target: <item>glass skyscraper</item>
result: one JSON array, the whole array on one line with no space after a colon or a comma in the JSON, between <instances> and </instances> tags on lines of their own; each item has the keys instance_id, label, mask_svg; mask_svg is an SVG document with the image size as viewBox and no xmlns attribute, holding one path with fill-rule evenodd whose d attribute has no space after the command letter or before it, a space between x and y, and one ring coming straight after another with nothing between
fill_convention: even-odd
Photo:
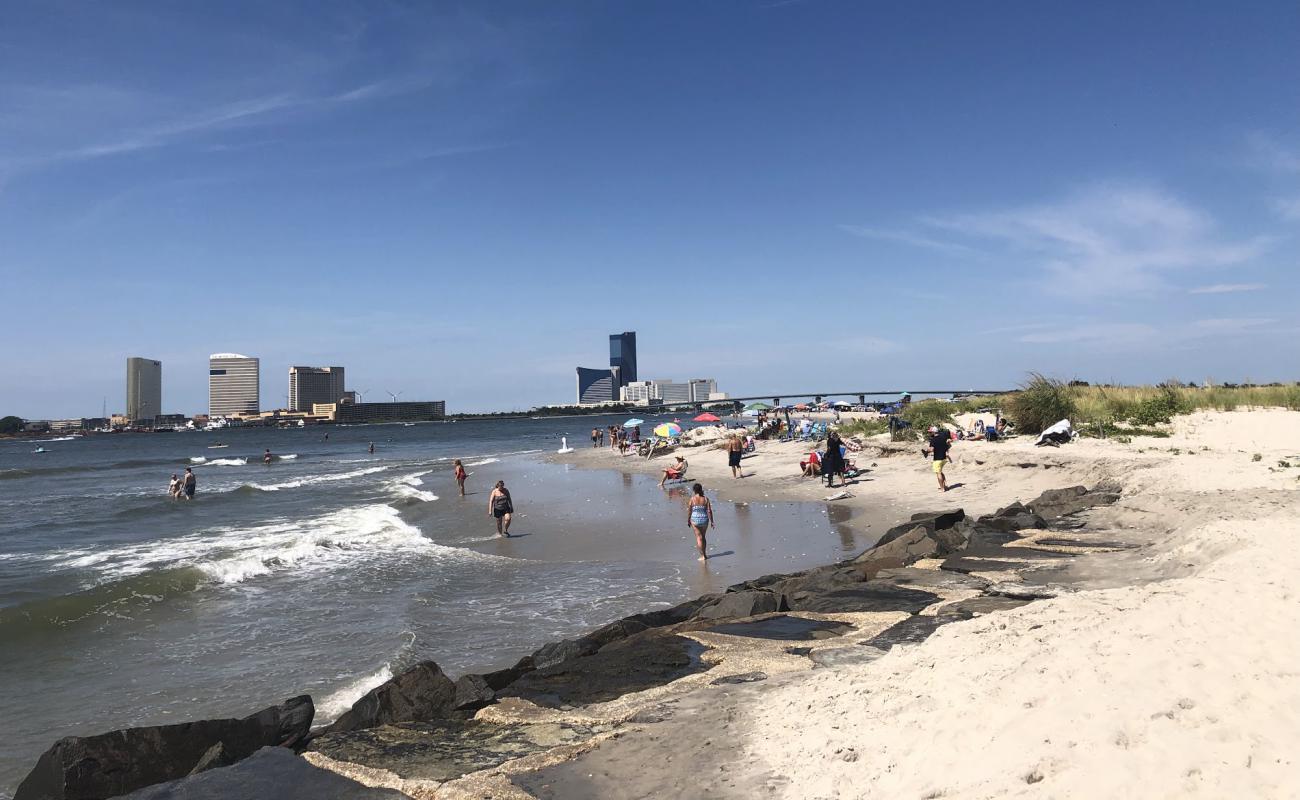
<instances>
[{"instance_id":1,"label":"glass skyscraper","mask_svg":"<svg viewBox=\"0 0 1300 800\"><path fill-rule=\"evenodd\" d=\"M638 381L636 347L636 332L624 332L610 335L610 367L618 369L619 387Z\"/></svg>"}]
</instances>

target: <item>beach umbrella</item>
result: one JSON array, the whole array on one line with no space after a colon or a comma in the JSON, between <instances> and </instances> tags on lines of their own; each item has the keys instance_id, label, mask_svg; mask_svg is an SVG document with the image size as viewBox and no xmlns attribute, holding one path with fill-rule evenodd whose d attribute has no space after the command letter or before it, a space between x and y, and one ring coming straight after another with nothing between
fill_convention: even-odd
<instances>
[{"instance_id":1,"label":"beach umbrella","mask_svg":"<svg viewBox=\"0 0 1300 800\"><path fill-rule=\"evenodd\" d=\"M636 418L632 418L623 423L623 427L630 428L643 424L645 421L641 419Z\"/></svg>"},{"instance_id":2,"label":"beach umbrella","mask_svg":"<svg viewBox=\"0 0 1300 800\"><path fill-rule=\"evenodd\" d=\"M680 436L682 432L682 428L678 425L674 423L665 423L654 428L654 435L663 438L670 438Z\"/></svg>"},{"instance_id":3,"label":"beach umbrella","mask_svg":"<svg viewBox=\"0 0 1300 800\"><path fill-rule=\"evenodd\" d=\"M705 412L692 419L696 422L717 422L721 421L719 417L711 413Z\"/></svg>"},{"instance_id":4,"label":"beach umbrella","mask_svg":"<svg viewBox=\"0 0 1300 800\"><path fill-rule=\"evenodd\" d=\"M806 410L810 407L805 403L800 403L792 407L796 410Z\"/></svg>"},{"instance_id":5,"label":"beach umbrella","mask_svg":"<svg viewBox=\"0 0 1300 800\"><path fill-rule=\"evenodd\" d=\"M760 412L756 409L753 409L742 412L742 415L748 417L757 417Z\"/></svg>"},{"instance_id":6,"label":"beach umbrella","mask_svg":"<svg viewBox=\"0 0 1300 800\"><path fill-rule=\"evenodd\" d=\"M839 407L851 407L851 403L842 400L840 401L835 401L832 405Z\"/></svg>"},{"instance_id":7,"label":"beach umbrella","mask_svg":"<svg viewBox=\"0 0 1300 800\"><path fill-rule=\"evenodd\" d=\"M767 410L771 408L771 405L761 402L755 402L744 406L745 410Z\"/></svg>"}]
</instances>

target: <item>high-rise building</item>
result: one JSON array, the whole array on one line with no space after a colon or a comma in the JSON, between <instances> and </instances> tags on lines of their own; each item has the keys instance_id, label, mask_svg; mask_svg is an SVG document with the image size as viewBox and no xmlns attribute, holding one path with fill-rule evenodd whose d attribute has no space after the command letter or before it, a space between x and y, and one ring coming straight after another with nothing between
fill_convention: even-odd
<instances>
[{"instance_id":1,"label":"high-rise building","mask_svg":"<svg viewBox=\"0 0 1300 800\"><path fill-rule=\"evenodd\" d=\"M137 357L128 357L127 362L127 381L126 416L133 421L152 421L156 415L161 413L161 361Z\"/></svg>"},{"instance_id":2,"label":"high-rise building","mask_svg":"<svg viewBox=\"0 0 1300 800\"><path fill-rule=\"evenodd\" d=\"M702 402L710 399L710 395L717 392L717 387L716 380L712 379L691 379L687 382L690 388L690 400L693 402Z\"/></svg>"},{"instance_id":3,"label":"high-rise building","mask_svg":"<svg viewBox=\"0 0 1300 800\"><path fill-rule=\"evenodd\" d=\"M610 367L619 370L619 383L615 390L617 396L617 388L638 380L637 370L636 333L631 331L609 335L610 347Z\"/></svg>"},{"instance_id":4,"label":"high-rise building","mask_svg":"<svg viewBox=\"0 0 1300 800\"><path fill-rule=\"evenodd\" d=\"M209 386L209 415L214 418L236 414L257 414L260 408L259 358L232 353L219 353L210 355Z\"/></svg>"},{"instance_id":5,"label":"high-rise building","mask_svg":"<svg viewBox=\"0 0 1300 800\"><path fill-rule=\"evenodd\" d=\"M654 385L658 398L666 405L688 403L692 401L690 384L678 383L668 379L658 379L650 382Z\"/></svg>"},{"instance_id":6,"label":"high-rise building","mask_svg":"<svg viewBox=\"0 0 1300 800\"><path fill-rule=\"evenodd\" d=\"M344 368L339 366L323 367L291 366L289 370L289 411L310 411L315 403L336 403L345 397Z\"/></svg>"},{"instance_id":7,"label":"high-rise building","mask_svg":"<svg viewBox=\"0 0 1300 800\"><path fill-rule=\"evenodd\" d=\"M614 403L619 399L620 381L619 368L596 369L577 367L577 402L581 405L600 405Z\"/></svg>"}]
</instances>

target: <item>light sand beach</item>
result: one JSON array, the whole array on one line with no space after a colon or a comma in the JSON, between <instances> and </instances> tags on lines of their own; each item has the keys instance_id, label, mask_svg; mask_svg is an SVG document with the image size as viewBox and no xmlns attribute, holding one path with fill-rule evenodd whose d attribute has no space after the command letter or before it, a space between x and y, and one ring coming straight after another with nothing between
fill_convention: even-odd
<instances>
[{"instance_id":1,"label":"light sand beach","mask_svg":"<svg viewBox=\"0 0 1300 800\"><path fill-rule=\"evenodd\" d=\"M1066 571L1072 591L1051 599L947 625L918 645L897 647L878 659L802 671L742 690L694 689L708 701L680 701L690 720L666 737L634 734L608 742L573 766L583 780L555 783L574 797L765 796L797 798L902 797L1294 797L1300 794L1300 644L1300 600L1293 579L1300 567L1300 414L1278 410L1197 413L1175 419L1169 439L1079 440L1058 448L1036 448L1024 437L1001 443L958 443L951 480L961 486L941 498L919 453L873 458L879 466L841 502L872 510L894 509L893 519L910 509L960 506L975 514L1052 487L1111 480L1124 487L1119 503L1090 512L1090 525L1138 549L1077 557ZM752 478L731 480L721 452L690 453L691 474L726 497L815 498L829 493L822 485L797 477L798 444L763 443L745 465ZM584 465L646 470L658 465L602 452L573 454Z\"/></svg>"}]
</instances>

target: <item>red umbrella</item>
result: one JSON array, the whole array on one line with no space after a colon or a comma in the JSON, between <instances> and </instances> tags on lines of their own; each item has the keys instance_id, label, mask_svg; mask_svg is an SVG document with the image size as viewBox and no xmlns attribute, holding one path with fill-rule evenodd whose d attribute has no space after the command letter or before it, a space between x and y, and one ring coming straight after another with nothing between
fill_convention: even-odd
<instances>
[{"instance_id":1,"label":"red umbrella","mask_svg":"<svg viewBox=\"0 0 1300 800\"><path fill-rule=\"evenodd\" d=\"M721 421L719 417L707 412L698 415L694 419L695 422L717 422Z\"/></svg>"}]
</instances>

